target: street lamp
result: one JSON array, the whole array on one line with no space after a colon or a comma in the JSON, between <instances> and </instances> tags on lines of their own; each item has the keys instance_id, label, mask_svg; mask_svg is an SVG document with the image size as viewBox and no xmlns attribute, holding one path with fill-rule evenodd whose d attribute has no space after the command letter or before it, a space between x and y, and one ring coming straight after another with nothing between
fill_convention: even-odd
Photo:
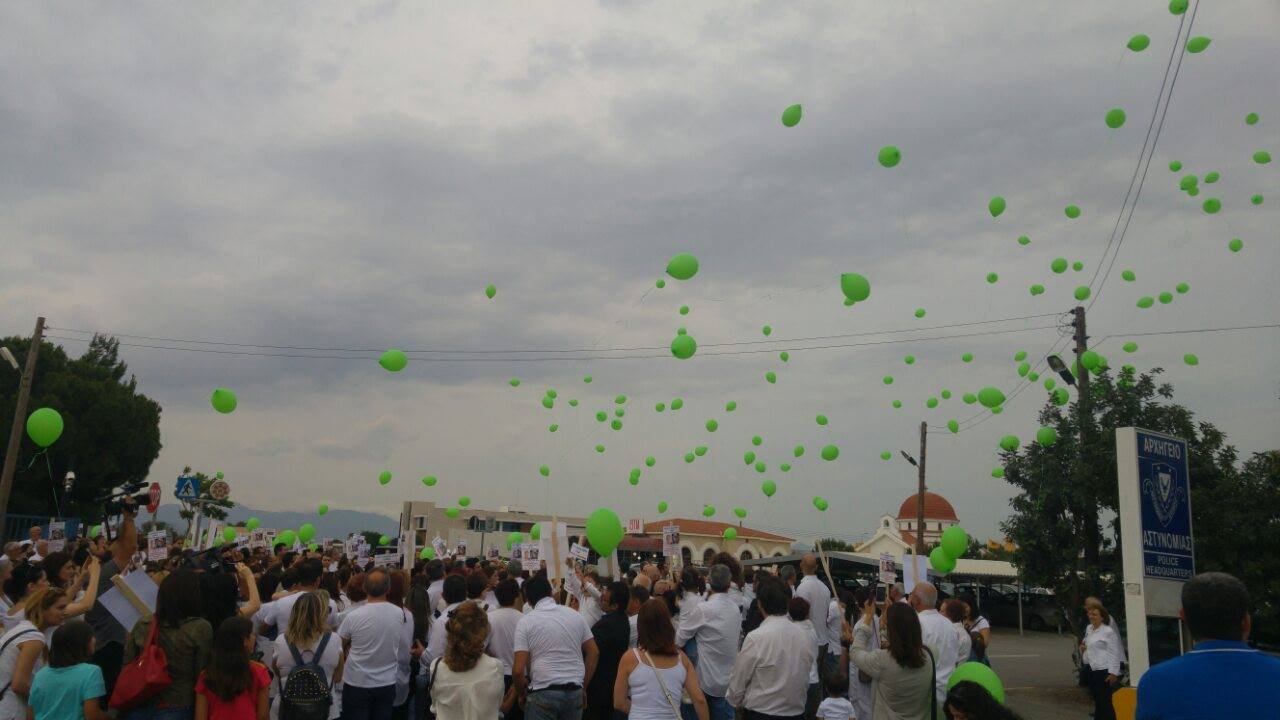
<instances>
[{"instance_id":1,"label":"street lamp","mask_svg":"<svg viewBox=\"0 0 1280 720\"><path fill-rule=\"evenodd\" d=\"M16 359L10 350L5 346L0 346L0 356L16 371L20 370L20 367Z\"/></svg>"},{"instance_id":2,"label":"street lamp","mask_svg":"<svg viewBox=\"0 0 1280 720\"><path fill-rule=\"evenodd\" d=\"M904 450L900 450L900 453L905 460L914 467L918 467L917 461L908 453Z\"/></svg>"},{"instance_id":3,"label":"street lamp","mask_svg":"<svg viewBox=\"0 0 1280 720\"><path fill-rule=\"evenodd\" d=\"M1053 371L1058 373L1067 384L1071 386L1076 386L1076 380L1072 372L1060 357L1054 354L1047 357L1047 361L1049 366Z\"/></svg>"},{"instance_id":4,"label":"street lamp","mask_svg":"<svg viewBox=\"0 0 1280 720\"><path fill-rule=\"evenodd\" d=\"M911 465L919 470L918 477L917 508L917 513L915 529L916 539L916 554L924 554L924 530L925 526L924 515L924 497L926 490L923 470L914 457L904 450L899 450L902 457ZM924 436L923 423L922 425L922 458L924 447L923 440Z\"/></svg>"}]
</instances>

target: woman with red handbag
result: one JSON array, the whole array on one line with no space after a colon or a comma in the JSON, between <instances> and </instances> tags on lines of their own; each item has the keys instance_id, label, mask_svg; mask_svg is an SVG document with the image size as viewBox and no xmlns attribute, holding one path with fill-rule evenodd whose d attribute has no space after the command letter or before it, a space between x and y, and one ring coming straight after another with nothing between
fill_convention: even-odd
<instances>
[{"instance_id":1,"label":"woman with red handbag","mask_svg":"<svg viewBox=\"0 0 1280 720\"><path fill-rule=\"evenodd\" d=\"M213 638L212 626L201 615L201 585L195 571L184 569L168 574L158 589L155 615L139 619L124 644L124 666L111 699L111 706L128 712L121 716L131 720L191 720L194 716L196 679L209 662ZM162 660L167 666L168 685L157 688L161 683L129 682L146 674L144 664L157 665ZM157 646L162 653L146 652L151 645Z\"/></svg>"}]
</instances>

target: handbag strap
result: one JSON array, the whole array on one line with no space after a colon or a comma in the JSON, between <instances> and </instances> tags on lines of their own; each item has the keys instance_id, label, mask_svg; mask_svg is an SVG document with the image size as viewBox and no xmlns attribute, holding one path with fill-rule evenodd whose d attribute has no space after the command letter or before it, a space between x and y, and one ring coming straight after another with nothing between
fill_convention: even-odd
<instances>
[{"instance_id":1,"label":"handbag strap","mask_svg":"<svg viewBox=\"0 0 1280 720\"><path fill-rule=\"evenodd\" d=\"M666 686L661 672L656 666L647 650L644 650L644 656L649 666L653 671L658 681L661 690L668 703L675 714L676 720L680 720L681 716L679 708ZM678 654L676 663L680 662Z\"/></svg>"},{"instance_id":2,"label":"handbag strap","mask_svg":"<svg viewBox=\"0 0 1280 720\"><path fill-rule=\"evenodd\" d=\"M43 636L37 629L31 629L16 634L4 642L0 647L0 655L17 639L33 633ZM11 680L0 689L0 701L6 696L12 684Z\"/></svg>"},{"instance_id":3,"label":"handbag strap","mask_svg":"<svg viewBox=\"0 0 1280 720\"><path fill-rule=\"evenodd\" d=\"M936 662L933 654L931 650L928 646L922 646L929 656L931 669L928 687L930 701L931 713L930 717L937 717Z\"/></svg>"}]
</instances>

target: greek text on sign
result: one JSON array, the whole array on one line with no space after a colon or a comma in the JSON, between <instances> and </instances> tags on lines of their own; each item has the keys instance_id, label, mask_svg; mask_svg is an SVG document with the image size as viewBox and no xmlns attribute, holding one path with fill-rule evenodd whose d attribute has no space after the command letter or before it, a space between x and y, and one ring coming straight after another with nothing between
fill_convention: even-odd
<instances>
[{"instance_id":1,"label":"greek text on sign","mask_svg":"<svg viewBox=\"0 0 1280 720\"><path fill-rule=\"evenodd\" d=\"M1194 545L1191 522L1189 474L1186 441L1137 429L1139 493L1144 577L1185 581L1194 575Z\"/></svg>"}]
</instances>

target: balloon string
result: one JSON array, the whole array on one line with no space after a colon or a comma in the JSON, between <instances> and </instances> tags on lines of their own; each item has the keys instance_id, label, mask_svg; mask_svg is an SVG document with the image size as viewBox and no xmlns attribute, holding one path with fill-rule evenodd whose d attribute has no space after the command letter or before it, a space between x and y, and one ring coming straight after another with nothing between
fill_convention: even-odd
<instances>
[{"instance_id":1,"label":"balloon string","mask_svg":"<svg viewBox=\"0 0 1280 720\"><path fill-rule=\"evenodd\" d=\"M33 455L30 461L24 471L30 470L34 465L41 455L47 455L47 446L46 448L42 448Z\"/></svg>"},{"instance_id":2,"label":"balloon string","mask_svg":"<svg viewBox=\"0 0 1280 720\"><path fill-rule=\"evenodd\" d=\"M62 517L59 500L58 499L57 486L53 479L52 471L47 450L46 447L42 453L45 458L47 471L51 486L56 510L58 517Z\"/></svg>"}]
</instances>

